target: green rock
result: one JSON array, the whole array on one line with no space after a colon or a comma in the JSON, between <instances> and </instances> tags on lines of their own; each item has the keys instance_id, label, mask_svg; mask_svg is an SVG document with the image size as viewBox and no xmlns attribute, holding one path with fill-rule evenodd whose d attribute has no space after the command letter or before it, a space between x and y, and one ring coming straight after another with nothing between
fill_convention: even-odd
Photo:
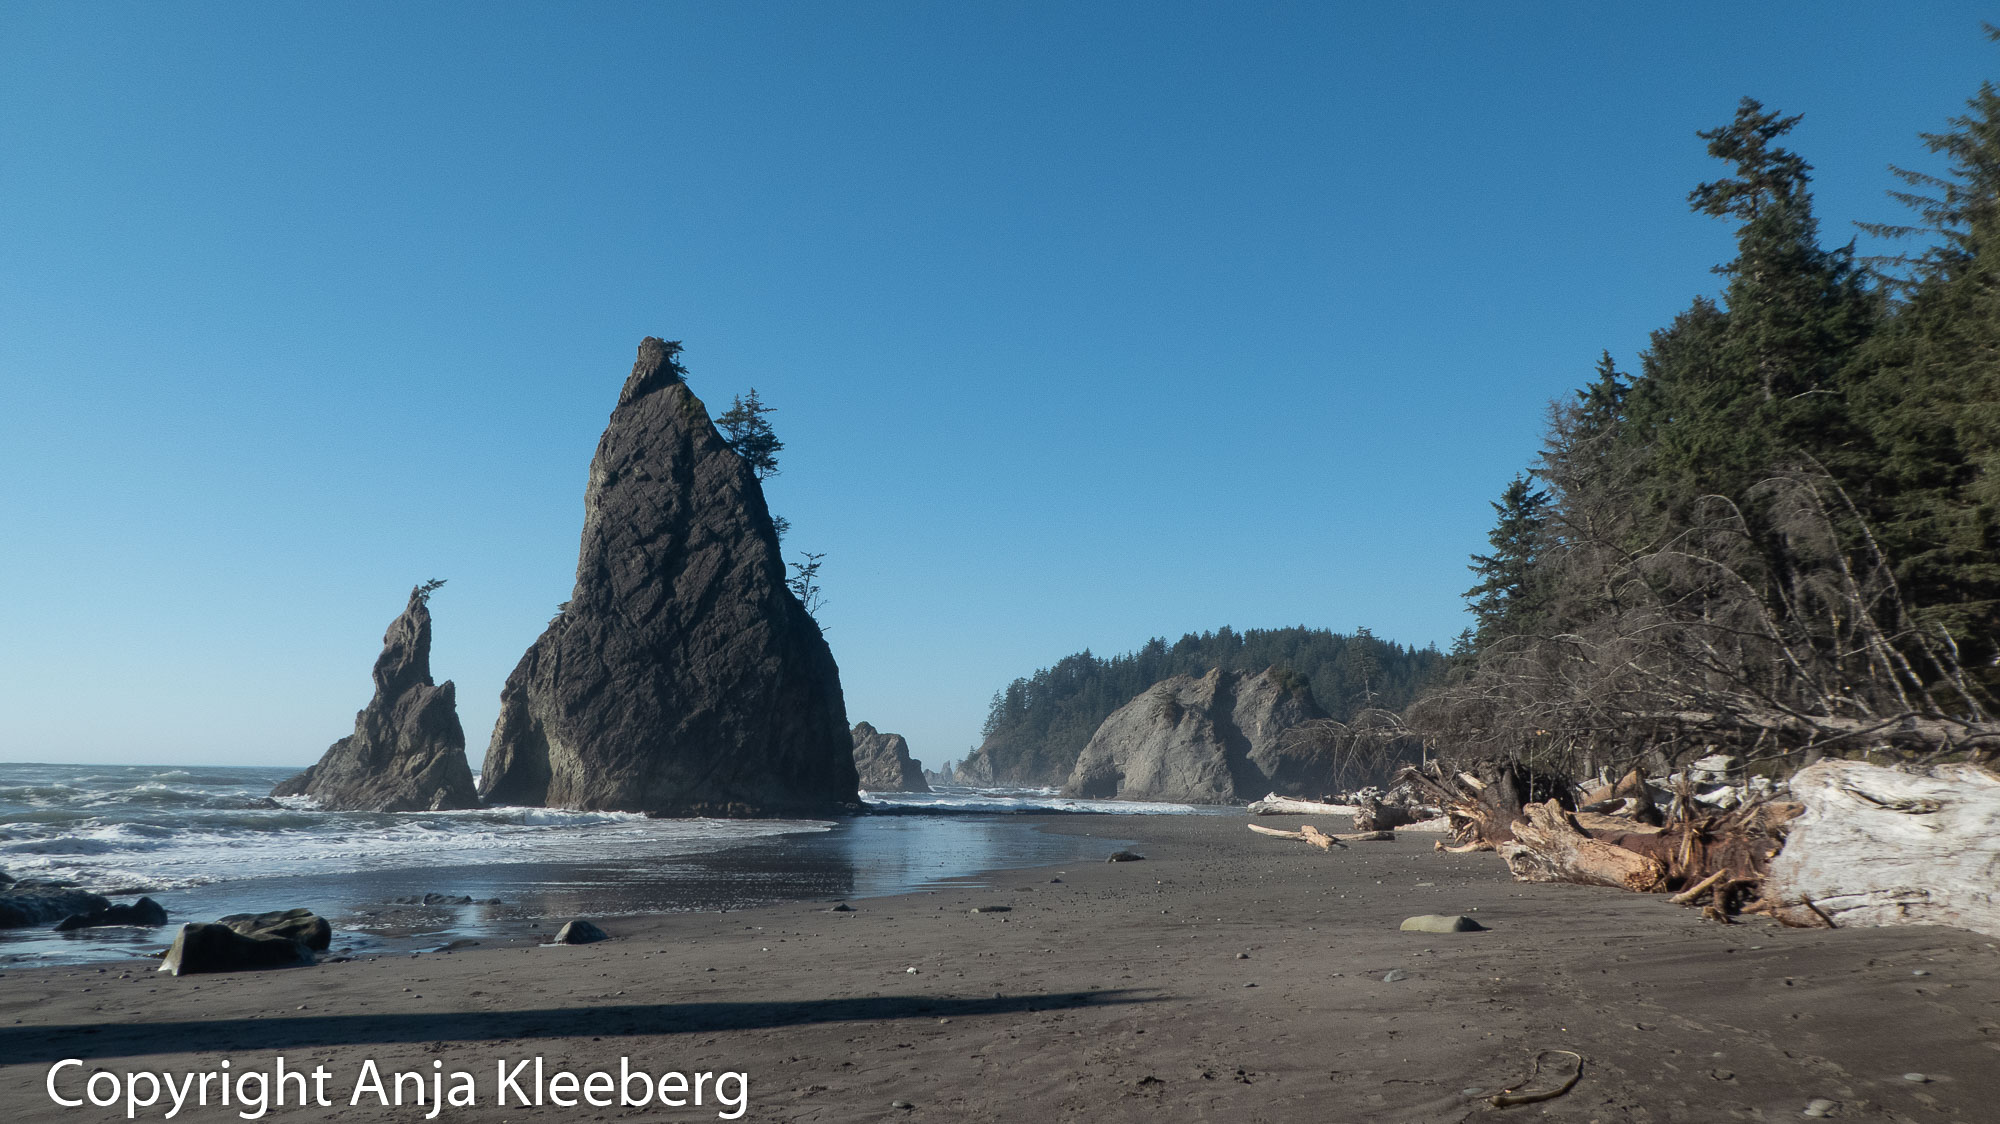
<instances>
[{"instance_id":1,"label":"green rock","mask_svg":"<svg viewBox=\"0 0 2000 1124\"><path fill-rule=\"evenodd\" d=\"M1419 915L1408 918L1401 923L1400 930L1407 931L1434 933L1442 933L1484 931L1485 927L1471 918L1461 915Z\"/></svg>"}]
</instances>

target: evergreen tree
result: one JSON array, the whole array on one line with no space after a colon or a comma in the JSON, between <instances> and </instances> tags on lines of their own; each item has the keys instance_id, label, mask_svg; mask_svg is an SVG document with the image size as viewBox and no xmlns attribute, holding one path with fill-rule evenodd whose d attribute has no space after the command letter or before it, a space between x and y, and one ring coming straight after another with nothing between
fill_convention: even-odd
<instances>
[{"instance_id":1,"label":"evergreen tree","mask_svg":"<svg viewBox=\"0 0 2000 1124\"><path fill-rule=\"evenodd\" d=\"M1716 270L1729 278L1722 309L1701 298L1667 330L1656 334L1645 358L1645 388L1632 396L1628 441L1649 449L1646 504L1673 523L1702 495L1735 496L1782 464L1811 460L1850 478L1863 458L1847 405L1853 350L1873 330L1880 307L1849 247L1827 252L1819 246L1806 160L1774 143L1797 124L1799 117L1782 117L1746 97L1729 125L1701 132L1710 154L1733 165L1736 175L1695 187L1689 205L1699 213L1739 219L1736 259Z\"/></svg>"},{"instance_id":2,"label":"evergreen tree","mask_svg":"<svg viewBox=\"0 0 2000 1124\"><path fill-rule=\"evenodd\" d=\"M2000 645L2000 92L1983 83L1964 115L1951 119L1952 131L1921 136L1929 150L1949 157L1949 172L1940 178L1899 170L1904 180L1931 193L1891 193L1918 212L1921 226L1872 228L1876 233L1927 234L1935 240L1919 255L1902 259L1913 271L1905 281L1906 299L1887 329L1871 340L1862 359L1872 376L1857 396L1876 457L1862 495L1899 580L1924 622L1947 630L1972 662L1988 665L1986 675L2000 676L1990 665Z\"/></svg>"},{"instance_id":3,"label":"evergreen tree","mask_svg":"<svg viewBox=\"0 0 2000 1124\"><path fill-rule=\"evenodd\" d=\"M1500 501L1491 505L1499 518L1488 538L1495 552L1490 555L1474 555L1470 568L1482 580L1464 594L1476 619L1475 642L1482 647L1502 637L1531 631L1539 621L1542 607L1536 595L1538 582L1534 567L1540 555L1549 499L1547 493L1534 488L1525 475L1517 475L1505 490Z\"/></svg>"},{"instance_id":4,"label":"evergreen tree","mask_svg":"<svg viewBox=\"0 0 2000 1124\"><path fill-rule=\"evenodd\" d=\"M753 386L747 396L739 395L734 398L731 409L715 420L728 445L748 462L760 482L778 474L776 454L785 446L775 435L765 416L774 410L762 402Z\"/></svg>"}]
</instances>

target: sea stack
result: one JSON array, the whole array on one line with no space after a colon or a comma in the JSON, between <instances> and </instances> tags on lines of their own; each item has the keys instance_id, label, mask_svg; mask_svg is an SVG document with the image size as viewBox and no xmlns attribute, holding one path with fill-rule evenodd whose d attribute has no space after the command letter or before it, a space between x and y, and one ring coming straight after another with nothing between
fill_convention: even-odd
<instances>
[{"instance_id":1,"label":"sea stack","mask_svg":"<svg viewBox=\"0 0 2000 1124\"><path fill-rule=\"evenodd\" d=\"M1287 687L1272 669L1255 675L1217 669L1200 678L1180 675L1160 682L1106 718L1083 751L1062 793L1072 797L1224 804L1253 800L1273 791L1284 794L1320 793L1331 781L1331 764L1313 746L1289 744L1284 732L1304 722L1326 717L1308 690Z\"/></svg>"},{"instance_id":2,"label":"sea stack","mask_svg":"<svg viewBox=\"0 0 2000 1124\"><path fill-rule=\"evenodd\" d=\"M480 783L488 803L686 815L774 816L831 814L856 805L857 778L837 667L818 626L788 587L777 536L752 466L728 446L685 381L677 343L647 338L590 463L578 568L572 595L508 678Z\"/></svg>"},{"instance_id":3,"label":"sea stack","mask_svg":"<svg viewBox=\"0 0 2000 1124\"><path fill-rule=\"evenodd\" d=\"M911 758L907 741L901 734L882 733L865 721L852 728L853 754L862 789L884 792L930 792L924 770Z\"/></svg>"},{"instance_id":4,"label":"sea stack","mask_svg":"<svg viewBox=\"0 0 2000 1124\"><path fill-rule=\"evenodd\" d=\"M366 708L358 713L353 734L334 743L317 764L273 788L272 796L311 796L327 810L396 812L477 808L479 803L465 753L465 737L456 712L454 683L433 684L429 664L432 624L427 601L438 582L414 587L405 610L390 623L372 673L376 692Z\"/></svg>"}]
</instances>

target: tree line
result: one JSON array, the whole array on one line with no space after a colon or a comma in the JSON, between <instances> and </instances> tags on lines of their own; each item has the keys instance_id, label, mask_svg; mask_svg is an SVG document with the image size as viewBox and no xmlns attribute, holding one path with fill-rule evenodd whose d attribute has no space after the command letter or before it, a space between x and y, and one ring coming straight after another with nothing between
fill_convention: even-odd
<instances>
[{"instance_id":1,"label":"tree line","mask_svg":"<svg viewBox=\"0 0 2000 1124\"><path fill-rule=\"evenodd\" d=\"M1992 715L2000 676L2000 335L2000 93L1985 83L1946 132L1919 136L1947 165L1942 175L1895 168L1914 222L1864 226L1872 234L1911 239L1910 252L1873 260L1821 241L1807 160L1781 143L1799 120L1745 98L1729 122L1698 134L1725 174L1691 190L1691 209L1735 225L1736 245L1719 301L1700 297L1651 337L1636 372L1620 371L1607 352L1583 387L1551 407L1543 450L1497 501L1490 553L1473 556L1475 627L1460 639L1444 681L1409 710L1408 720L1442 746L1536 758L1570 769L1671 761L1724 748L1771 760L1880 749L1919 754L1990 753L2000 740Z\"/></svg>"}]
</instances>

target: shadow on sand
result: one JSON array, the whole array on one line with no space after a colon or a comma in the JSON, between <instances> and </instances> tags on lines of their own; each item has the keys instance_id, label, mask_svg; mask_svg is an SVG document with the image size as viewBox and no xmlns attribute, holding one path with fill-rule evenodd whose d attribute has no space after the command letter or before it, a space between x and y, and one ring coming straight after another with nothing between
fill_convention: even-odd
<instances>
[{"instance_id":1,"label":"shadow on sand","mask_svg":"<svg viewBox=\"0 0 2000 1124\"><path fill-rule=\"evenodd\" d=\"M311 1047L424 1042L664 1035L910 1018L969 1017L1070 1008L1150 1002L1160 999L1123 989L982 998L891 996L782 1002L720 1002L673 1004L587 1006L521 1010L332 1015L274 1018L22 1026L0 1029L0 1065L49 1062L76 1057L92 1059L189 1052L270 1051Z\"/></svg>"}]
</instances>

